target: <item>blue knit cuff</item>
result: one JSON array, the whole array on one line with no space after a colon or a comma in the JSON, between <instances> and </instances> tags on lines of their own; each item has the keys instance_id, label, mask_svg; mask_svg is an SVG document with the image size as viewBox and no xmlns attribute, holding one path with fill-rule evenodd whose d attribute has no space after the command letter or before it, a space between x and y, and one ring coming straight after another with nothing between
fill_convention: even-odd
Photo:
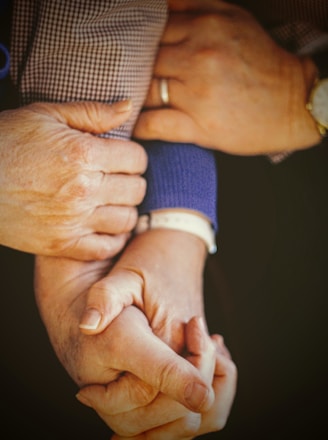
<instances>
[{"instance_id":1,"label":"blue knit cuff","mask_svg":"<svg viewBox=\"0 0 328 440\"><path fill-rule=\"evenodd\" d=\"M9 73L10 65L10 57L8 49L7 50L6 46L1 43L0 44L0 80L5 78Z\"/></svg>"},{"instance_id":2,"label":"blue knit cuff","mask_svg":"<svg viewBox=\"0 0 328 440\"><path fill-rule=\"evenodd\" d=\"M149 141L141 143L146 149L148 156L148 168L145 174L147 182L147 192L144 200L138 209L141 215L153 210L167 208L184 208L199 211L209 218L212 223L215 230L218 231L217 210L217 174L215 157L213 151L190 144L184 144L170 143L159 141Z\"/></svg>"}]
</instances>

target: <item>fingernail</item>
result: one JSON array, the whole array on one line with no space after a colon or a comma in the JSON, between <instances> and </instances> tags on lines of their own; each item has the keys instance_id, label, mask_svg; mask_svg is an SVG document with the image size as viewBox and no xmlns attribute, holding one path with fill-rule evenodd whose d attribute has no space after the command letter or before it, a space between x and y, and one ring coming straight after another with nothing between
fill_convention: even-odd
<instances>
[{"instance_id":1,"label":"fingernail","mask_svg":"<svg viewBox=\"0 0 328 440\"><path fill-rule=\"evenodd\" d=\"M79 393L77 393L76 396L75 396L78 401L83 404L90 407L92 406L88 400L82 395Z\"/></svg>"},{"instance_id":2,"label":"fingernail","mask_svg":"<svg viewBox=\"0 0 328 440\"><path fill-rule=\"evenodd\" d=\"M101 320L101 314L98 310L93 308L90 308L86 310L85 311L80 322L79 327L85 329L90 330L96 330Z\"/></svg>"},{"instance_id":3,"label":"fingernail","mask_svg":"<svg viewBox=\"0 0 328 440\"><path fill-rule=\"evenodd\" d=\"M121 113L126 112L131 110L132 106L132 101L129 99L130 100L126 100L114 103L112 106L114 109L116 113Z\"/></svg>"},{"instance_id":4,"label":"fingernail","mask_svg":"<svg viewBox=\"0 0 328 440\"><path fill-rule=\"evenodd\" d=\"M188 403L192 410L197 411L198 411L204 406L205 402L207 402L209 395L209 391L207 387L201 384L197 383L191 383L186 387L185 394L185 398L187 403Z\"/></svg>"}]
</instances>

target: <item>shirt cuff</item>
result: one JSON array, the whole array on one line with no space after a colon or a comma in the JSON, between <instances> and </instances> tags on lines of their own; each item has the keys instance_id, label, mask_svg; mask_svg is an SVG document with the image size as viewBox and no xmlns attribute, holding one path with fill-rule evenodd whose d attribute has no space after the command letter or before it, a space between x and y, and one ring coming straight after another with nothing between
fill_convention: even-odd
<instances>
[{"instance_id":1,"label":"shirt cuff","mask_svg":"<svg viewBox=\"0 0 328 440\"><path fill-rule=\"evenodd\" d=\"M217 175L215 155L212 151L192 144L178 143L171 143L159 141L149 141L141 143L146 149L148 156L148 166L145 176L147 183L147 190L146 195L142 203L139 207L139 215L146 214L154 210L170 208L181 208L194 210L200 212L209 219L215 231L218 232L217 207Z\"/></svg>"}]
</instances>

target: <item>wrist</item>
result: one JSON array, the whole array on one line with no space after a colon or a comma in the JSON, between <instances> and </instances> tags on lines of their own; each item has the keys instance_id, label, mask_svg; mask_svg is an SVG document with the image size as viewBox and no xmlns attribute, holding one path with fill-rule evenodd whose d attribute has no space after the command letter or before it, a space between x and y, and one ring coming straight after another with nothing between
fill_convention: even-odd
<instances>
[{"instance_id":1,"label":"wrist","mask_svg":"<svg viewBox=\"0 0 328 440\"><path fill-rule=\"evenodd\" d=\"M312 58L303 56L302 58L294 57L297 63L292 63L293 67L289 74L290 80L290 103L289 112L285 117L285 121L289 126L284 143L285 147L278 152L268 155L269 160L273 163L279 163L295 151L310 148L320 143L322 139L322 135L314 118L309 110L309 102L312 91L318 77L318 69Z\"/></svg>"}]
</instances>

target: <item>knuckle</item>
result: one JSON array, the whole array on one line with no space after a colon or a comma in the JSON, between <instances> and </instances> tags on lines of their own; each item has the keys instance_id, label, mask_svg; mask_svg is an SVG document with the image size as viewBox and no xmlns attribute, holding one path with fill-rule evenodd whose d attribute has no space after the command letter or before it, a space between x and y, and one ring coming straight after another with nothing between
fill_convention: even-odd
<instances>
[{"instance_id":1,"label":"knuckle","mask_svg":"<svg viewBox=\"0 0 328 440\"><path fill-rule=\"evenodd\" d=\"M164 390L170 388L173 384L178 382L180 370L178 366L172 361L169 360L169 361L159 366L159 374L156 375L158 384L157 382L156 387L156 388L164 392Z\"/></svg>"},{"instance_id":2,"label":"knuckle","mask_svg":"<svg viewBox=\"0 0 328 440\"><path fill-rule=\"evenodd\" d=\"M198 49L196 56L197 65L201 66L209 75L217 74L220 68L222 62L222 58L224 55L224 49L222 49L217 45L216 47L209 45L205 45Z\"/></svg>"},{"instance_id":3,"label":"knuckle","mask_svg":"<svg viewBox=\"0 0 328 440\"><path fill-rule=\"evenodd\" d=\"M88 163L92 149L91 146L91 135L87 133L79 133L76 137L72 137L71 142L70 140L69 148L66 153L67 160L72 163L81 167L84 164Z\"/></svg>"},{"instance_id":4,"label":"knuckle","mask_svg":"<svg viewBox=\"0 0 328 440\"><path fill-rule=\"evenodd\" d=\"M64 192L67 199L69 200L84 199L88 197L92 194L94 190L93 185L91 178L87 174L83 173L78 173L64 188Z\"/></svg>"},{"instance_id":5,"label":"knuckle","mask_svg":"<svg viewBox=\"0 0 328 440\"><path fill-rule=\"evenodd\" d=\"M46 245L43 252L47 255L50 255L59 256L63 254L66 248L66 240L63 238L58 238L60 237L52 239L49 243L47 247Z\"/></svg>"},{"instance_id":6,"label":"knuckle","mask_svg":"<svg viewBox=\"0 0 328 440\"><path fill-rule=\"evenodd\" d=\"M90 294L94 300L97 300L98 297L102 297L106 295L107 295L108 291L107 279L106 278L102 278L102 279L96 282L90 289Z\"/></svg>"},{"instance_id":7,"label":"knuckle","mask_svg":"<svg viewBox=\"0 0 328 440\"><path fill-rule=\"evenodd\" d=\"M139 406L143 407L147 405L154 400L158 393L158 391L147 383L141 382L143 383L136 384L138 385L133 388L129 388L130 399L131 401L135 401Z\"/></svg>"}]
</instances>

